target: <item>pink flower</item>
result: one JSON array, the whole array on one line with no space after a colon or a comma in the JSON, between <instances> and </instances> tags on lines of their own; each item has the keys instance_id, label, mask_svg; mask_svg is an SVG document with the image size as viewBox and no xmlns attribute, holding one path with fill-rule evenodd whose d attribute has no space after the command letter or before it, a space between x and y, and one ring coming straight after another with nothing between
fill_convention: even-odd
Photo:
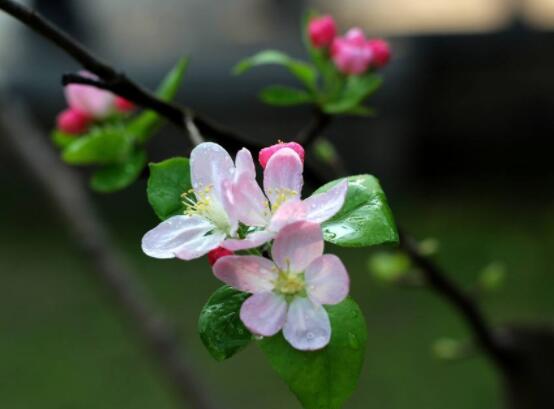
<instances>
[{"instance_id":1,"label":"pink flower","mask_svg":"<svg viewBox=\"0 0 554 409\"><path fill-rule=\"evenodd\" d=\"M329 343L331 335L331 327L328 315L322 305L334 305L344 300L349 293L349 279L346 269L338 257L323 254L324 244L320 226L314 223L298 222L283 228L275 240L272 250L273 261L259 256L228 256L217 261L213 268L214 274L222 281L239 290L254 294L243 303L240 313L241 320L252 333L269 337L275 335L282 329L285 339L296 349L309 351L323 348Z\"/></svg>"},{"instance_id":2,"label":"pink flower","mask_svg":"<svg viewBox=\"0 0 554 409\"><path fill-rule=\"evenodd\" d=\"M368 45L366 38L361 29L357 28L352 28L342 37L336 37L333 42L331 49L331 56L338 70L345 74L354 75L363 74L369 68L373 55L373 51Z\"/></svg>"},{"instance_id":3,"label":"pink flower","mask_svg":"<svg viewBox=\"0 0 554 409\"><path fill-rule=\"evenodd\" d=\"M286 143L279 141L280 142L269 147L264 148L260 150L258 160L263 169L265 169L268 161L276 152L284 148L289 148L296 152L300 158L303 164L305 155L304 148L299 144L295 142L290 142Z\"/></svg>"},{"instance_id":4,"label":"pink flower","mask_svg":"<svg viewBox=\"0 0 554 409\"><path fill-rule=\"evenodd\" d=\"M303 164L298 154L290 148L283 148L275 152L268 161L264 173L264 192L260 187L255 178L254 164L250 152L244 149L244 161L243 168L248 171L236 171L233 183L228 190L228 200L232 205L234 216L245 225L253 227L244 239L236 240L230 239L225 242L224 247L230 250L236 251L258 247L267 242L272 240L284 226L299 221L306 221L316 223L323 223L335 215L343 207L348 187L348 183L345 179L327 192L313 196L302 201L301 192L303 185Z\"/></svg>"},{"instance_id":5,"label":"pink flower","mask_svg":"<svg viewBox=\"0 0 554 409\"><path fill-rule=\"evenodd\" d=\"M70 108L77 110L90 117L98 120L103 119L109 115L113 109L115 97L111 92L99 89L93 86L78 84L70 84L65 87L65 97ZM81 71L80 75L91 78L96 79L98 78L94 75L85 71Z\"/></svg>"},{"instance_id":6,"label":"pink flower","mask_svg":"<svg viewBox=\"0 0 554 409\"><path fill-rule=\"evenodd\" d=\"M135 104L132 102L122 97L116 95L114 104L116 109L120 112L121 112L125 113L133 111L135 108Z\"/></svg>"},{"instance_id":7,"label":"pink flower","mask_svg":"<svg viewBox=\"0 0 554 409\"><path fill-rule=\"evenodd\" d=\"M232 255L234 255L234 253L233 252L222 247L218 247L208 253L208 261L211 267L212 266L213 266L220 258Z\"/></svg>"},{"instance_id":8,"label":"pink flower","mask_svg":"<svg viewBox=\"0 0 554 409\"><path fill-rule=\"evenodd\" d=\"M310 40L313 46L317 48L327 47L331 44L335 36L337 31L335 22L333 18L329 15L313 18L309 23L308 28L308 32Z\"/></svg>"},{"instance_id":9,"label":"pink flower","mask_svg":"<svg viewBox=\"0 0 554 409\"><path fill-rule=\"evenodd\" d=\"M237 236L238 221L235 216L234 207L242 203L232 204L227 200L228 195L225 190L230 189L235 172L244 173L255 169L245 169L244 150L237 154L236 167L228 153L220 146L214 143L202 143L192 150L190 159L192 192L183 192L183 201L187 207L185 214L171 217L161 223L156 227L145 234L142 240L142 248L144 253L155 258L172 258L176 257L185 260L191 260L202 256L219 247L225 247L226 239ZM247 150L250 162L251 156Z\"/></svg>"},{"instance_id":10,"label":"pink flower","mask_svg":"<svg viewBox=\"0 0 554 409\"><path fill-rule=\"evenodd\" d=\"M72 134L79 134L83 133L87 130L88 126L91 121L90 117L78 110L69 108L61 112L57 117L57 128L61 131L65 133Z\"/></svg>"},{"instance_id":11,"label":"pink flower","mask_svg":"<svg viewBox=\"0 0 554 409\"><path fill-rule=\"evenodd\" d=\"M377 68L381 68L387 64L390 60L391 56L390 46L385 40L379 39L372 39L367 41L368 47L372 50L373 56L371 66Z\"/></svg>"}]
</instances>

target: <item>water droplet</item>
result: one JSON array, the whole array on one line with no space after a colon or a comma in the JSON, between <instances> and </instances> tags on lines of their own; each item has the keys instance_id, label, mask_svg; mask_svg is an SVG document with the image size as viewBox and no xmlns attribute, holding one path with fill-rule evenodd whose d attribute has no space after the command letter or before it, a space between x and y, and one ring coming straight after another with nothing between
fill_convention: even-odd
<instances>
[{"instance_id":1,"label":"water droplet","mask_svg":"<svg viewBox=\"0 0 554 409\"><path fill-rule=\"evenodd\" d=\"M314 339L314 334L312 332L308 332L306 335L306 338L311 341L312 340Z\"/></svg>"}]
</instances>

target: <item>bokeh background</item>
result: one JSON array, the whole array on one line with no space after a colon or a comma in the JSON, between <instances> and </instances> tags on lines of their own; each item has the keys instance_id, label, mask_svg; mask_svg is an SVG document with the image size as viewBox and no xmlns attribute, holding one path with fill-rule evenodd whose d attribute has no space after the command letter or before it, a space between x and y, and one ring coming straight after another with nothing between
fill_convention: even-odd
<instances>
[{"instance_id":1,"label":"bokeh background","mask_svg":"<svg viewBox=\"0 0 554 409\"><path fill-rule=\"evenodd\" d=\"M229 75L234 62L268 46L304 58L300 37L300 18L309 6L335 15L343 30L356 24L372 35L388 37L394 48L395 58L385 72L385 85L372 100L380 115L373 119L339 119L324 134L338 146L352 173L371 172L382 180L398 222L419 238L433 237L440 241L439 261L455 279L471 287L482 269L494 260L503 264L508 272L503 288L482 298L486 313L498 324L514 322L551 323L554 316L554 254L554 0L327 0L311 1L289 0L95 0L27 1L134 78L152 88L182 54L193 57L179 100L249 135L254 140L272 142L292 136L309 120L309 108L276 109L262 105L255 96L261 87L271 82L294 83L280 68L259 68L239 78ZM175 408L174 397L151 360L80 258L60 220L20 165L3 146L0 150L0 407L13 409L116 408ZM345 259L354 283L352 294L362 306L370 330L367 357L359 388L345 408L499 409L503 400L500 381L482 355L447 364L433 356L432 344L443 336L466 341L469 335L456 313L429 291L393 288L376 281L367 270L367 250L330 249ZM140 253L140 236L157 222L145 199L145 185L144 181L116 195L93 195L117 242L168 315L175 320L198 376L224 408L301 408L254 345L224 364L212 361L196 336L196 319L203 303L218 285L205 262L156 261ZM64 108L59 74L78 69L72 59L3 14L0 18L0 96L4 104L14 97L23 98L40 120L46 139L57 112ZM153 161L185 151L184 137L168 127L150 145Z\"/></svg>"}]
</instances>

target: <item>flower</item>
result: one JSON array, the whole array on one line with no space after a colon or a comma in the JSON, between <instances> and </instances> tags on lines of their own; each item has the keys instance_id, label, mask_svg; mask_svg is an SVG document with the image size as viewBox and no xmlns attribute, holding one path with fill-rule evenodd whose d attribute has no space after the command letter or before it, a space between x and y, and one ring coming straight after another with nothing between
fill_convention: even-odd
<instances>
[{"instance_id":1,"label":"flower","mask_svg":"<svg viewBox=\"0 0 554 409\"><path fill-rule=\"evenodd\" d=\"M114 105L115 95L110 92L96 88L94 86L78 84L69 84L64 88L66 100L70 108L80 111L83 114L93 119L97 119L98 120L106 118L111 112ZM81 71L79 75L93 79L98 79L95 75L85 71Z\"/></svg>"},{"instance_id":2,"label":"flower","mask_svg":"<svg viewBox=\"0 0 554 409\"><path fill-rule=\"evenodd\" d=\"M171 217L161 223L156 227L145 234L142 240L142 250L148 255L155 258L177 258L188 260L200 257L221 246L225 247L226 238L237 236L238 220L234 215L234 206L241 206L241 203L231 204L227 199L226 189L230 188L235 172L247 174L255 169L245 169L250 163L243 157L248 156L249 161L253 161L250 154L245 148L237 154L236 167L228 153L220 146L214 143L202 143L192 150L190 159L192 190L183 194L186 209L184 214Z\"/></svg>"},{"instance_id":3,"label":"flower","mask_svg":"<svg viewBox=\"0 0 554 409\"><path fill-rule=\"evenodd\" d=\"M284 148L289 148L295 151L298 154L303 164L305 155L304 148L299 144L295 142L291 142L285 143L280 140L277 144L261 149L259 153L258 160L263 169L265 169L270 158L278 151Z\"/></svg>"},{"instance_id":4,"label":"flower","mask_svg":"<svg viewBox=\"0 0 554 409\"><path fill-rule=\"evenodd\" d=\"M214 275L227 284L239 290L253 294L243 304L240 311L240 319L253 334L271 337L282 329L284 337L294 348L301 350L317 350L323 348L330 342L331 328L329 317L323 305L336 305L345 299L349 291L349 278L343 263L334 255L323 255L324 243L321 229L318 224L306 222L297 222L282 229L275 240L272 250L273 261L259 256L227 256L217 261L213 267Z\"/></svg>"},{"instance_id":5,"label":"flower","mask_svg":"<svg viewBox=\"0 0 554 409\"><path fill-rule=\"evenodd\" d=\"M234 255L234 253L233 252L222 247L218 247L208 253L208 261L211 267L212 266L213 266L220 258L232 255Z\"/></svg>"},{"instance_id":6,"label":"flower","mask_svg":"<svg viewBox=\"0 0 554 409\"><path fill-rule=\"evenodd\" d=\"M80 111L75 109L70 108L61 112L57 117L57 128L65 133L72 134L80 134L86 131L91 120L91 118Z\"/></svg>"},{"instance_id":7,"label":"flower","mask_svg":"<svg viewBox=\"0 0 554 409\"><path fill-rule=\"evenodd\" d=\"M311 42L314 47L319 48L326 47L330 45L335 37L337 31L335 22L332 16L328 15L317 17L310 20L308 27L308 34Z\"/></svg>"},{"instance_id":8,"label":"flower","mask_svg":"<svg viewBox=\"0 0 554 409\"><path fill-rule=\"evenodd\" d=\"M336 37L332 43L331 52L331 56L338 70L345 74L354 75L364 74L369 67L373 56L373 52L368 43L362 30L358 28L352 28L342 37Z\"/></svg>"},{"instance_id":9,"label":"flower","mask_svg":"<svg viewBox=\"0 0 554 409\"><path fill-rule=\"evenodd\" d=\"M325 193L318 194L301 201L301 192L303 185L303 164L298 154L290 148L286 147L275 152L268 161L264 173L264 192L256 181L252 158L247 149L243 157L248 164L243 166L250 171L237 171L232 184L227 191L229 195L228 200L232 205L235 217L245 225L253 227L243 239L227 240L224 245L227 249L235 251L258 247L274 238L283 227L297 221L307 221L317 223L323 223L335 215L343 206L348 187L348 181L344 180Z\"/></svg>"},{"instance_id":10,"label":"flower","mask_svg":"<svg viewBox=\"0 0 554 409\"><path fill-rule=\"evenodd\" d=\"M367 42L369 48L372 49L373 57L370 65L376 68L381 68L387 64L390 60L391 56L390 46L385 40L379 39L372 39Z\"/></svg>"},{"instance_id":11,"label":"flower","mask_svg":"<svg viewBox=\"0 0 554 409\"><path fill-rule=\"evenodd\" d=\"M116 109L120 112L126 113L129 112L133 111L135 108L135 104L132 102L122 97L118 96L115 97L114 105Z\"/></svg>"}]
</instances>

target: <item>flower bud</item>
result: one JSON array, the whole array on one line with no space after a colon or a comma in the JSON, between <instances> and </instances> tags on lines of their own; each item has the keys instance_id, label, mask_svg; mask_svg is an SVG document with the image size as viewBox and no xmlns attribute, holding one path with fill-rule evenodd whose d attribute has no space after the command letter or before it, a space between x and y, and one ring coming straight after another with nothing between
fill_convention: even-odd
<instances>
[{"instance_id":1,"label":"flower bud","mask_svg":"<svg viewBox=\"0 0 554 409\"><path fill-rule=\"evenodd\" d=\"M337 30L335 22L333 18L329 15L313 18L309 23L308 28L308 32L310 40L313 46L317 48L321 48L329 46L332 42L336 35Z\"/></svg>"},{"instance_id":2,"label":"flower bud","mask_svg":"<svg viewBox=\"0 0 554 409\"><path fill-rule=\"evenodd\" d=\"M208 253L208 261L210 265L211 266L212 266L221 258L228 256L234 255L235 254L231 251L222 247L218 247Z\"/></svg>"},{"instance_id":3,"label":"flower bud","mask_svg":"<svg viewBox=\"0 0 554 409\"><path fill-rule=\"evenodd\" d=\"M135 104L132 102L122 97L118 96L116 96L114 104L116 108L119 112L126 113L133 111L135 108Z\"/></svg>"},{"instance_id":4,"label":"flower bud","mask_svg":"<svg viewBox=\"0 0 554 409\"><path fill-rule=\"evenodd\" d=\"M373 57L373 52L368 43L361 29L357 28L352 28L342 37L336 37L333 42L331 49L331 56L338 70L345 74L352 75L356 75L363 74L369 67Z\"/></svg>"},{"instance_id":5,"label":"flower bud","mask_svg":"<svg viewBox=\"0 0 554 409\"><path fill-rule=\"evenodd\" d=\"M305 153L303 147L299 144L295 142L291 142L285 143L279 140L279 143L263 149L259 152L259 156L258 159L261 166L265 169L266 166L271 157L278 151L284 148L288 148L291 149L297 153L301 161L304 162Z\"/></svg>"},{"instance_id":6,"label":"flower bud","mask_svg":"<svg viewBox=\"0 0 554 409\"><path fill-rule=\"evenodd\" d=\"M391 53L389 44L385 40L379 39L372 39L367 42L368 47L371 49L373 55L372 57L371 66L377 68L381 68L385 66L389 62L391 57Z\"/></svg>"},{"instance_id":7,"label":"flower bud","mask_svg":"<svg viewBox=\"0 0 554 409\"><path fill-rule=\"evenodd\" d=\"M100 89L90 85L76 84L69 84L64 89L66 100L70 108L78 110L83 113L94 119L99 120L106 118L113 110L115 95L108 91ZM79 74L84 77L94 79L99 79L95 75L85 71L81 71Z\"/></svg>"},{"instance_id":8,"label":"flower bud","mask_svg":"<svg viewBox=\"0 0 554 409\"><path fill-rule=\"evenodd\" d=\"M69 108L60 113L57 117L57 128L61 131L68 134L80 134L86 131L91 120L91 118L85 114L80 111L75 109Z\"/></svg>"}]
</instances>

